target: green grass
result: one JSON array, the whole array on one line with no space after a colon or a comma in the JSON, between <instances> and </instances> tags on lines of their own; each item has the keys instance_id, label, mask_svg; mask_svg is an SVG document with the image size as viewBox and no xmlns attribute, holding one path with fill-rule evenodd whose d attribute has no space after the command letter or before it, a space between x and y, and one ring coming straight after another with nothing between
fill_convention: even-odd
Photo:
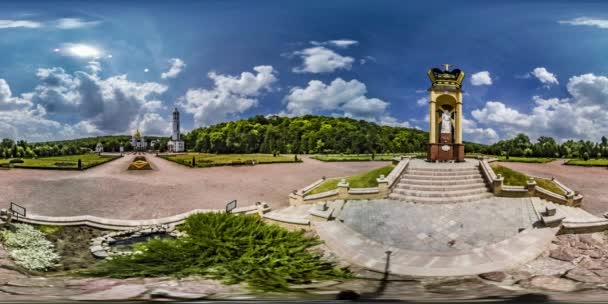
<instances>
[{"instance_id":1,"label":"green grass","mask_svg":"<svg viewBox=\"0 0 608 304\"><path fill-rule=\"evenodd\" d=\"M333 263L323 260L320 253L316 253L312 248L322 243L319 239L307 236L303 230L289 231L277 225L267 224L257 215L234 215L223 213L206 213L189 216L180 228L188 235L177 239L151 239L135 247L142 253L129 256L120 256L100 262L94 270L81 272L85 275L119 278L138 277L161 277L166 276L181 277L196 275L219 279L228 284L247 283L251 288L263 290L286 290L292 284L302 284L320 280L348 277L348 273L344 270L336 268Z\"/></svg>"},{"instance_id":2,"label":"green grass","mask_svg":"<svg viewBox=\"0 0 608 304\"><path fill-rule=\"evenodd\" d=\"M569 160L565 163L566 165L587 166L600 166L604 167L608 166L608 159L603 158L605 159L590 159L586 161L582 159L573 159Z\"/></svg>"},{"instance_id":3,"label":"green grass","mask_svg":"<svg viewBox=\"0 0 608 304\"><path fill-rule=\"evenodd\" d=\"M196 167L206 167L230 165L237 165L244 164L248 161L255 160L257 164L278 163L290 163L295 162L295 155L280 155L274 156L271 154L222 154L200 153L185 153L187 154L169 155L160 156L166 159L187 166L192 166L192 158L195 158ZM298 162L302 161L298 156Z\"/></svg>"},{"instance_id":4,"label":"green grass","mask_svg":"<svg viewBox=\"0 0 608 304\"><path fill-rule=\"evenodd\" d=\"M492 168L496 174L501 174L504 179L504 184L512 186L525 186L530 178L524 174L506 167L501 166L496 164L492 164ZM534 178L538 186L545 189L561 195L567 194L556 184L552 181L548 179L540 178Z\"/></svg>"},{"instance_id":5,"label":"green grass","mask_svg":"<svg viewBox=\"0 0 608 304\"><path fill-rule=\"evenodd\" d=\"M376 169L363 173L351 176L346 178L346 180L351 188L362 188L375 187L379 185L376 180L381 174L386 176L391 172L394 167L392 164L387 166ZM310 195L328 191L332 190L337 188L337 184L340 182L340 178L336 178L332 179L328 179L305 195Z\"/></svg>"},{"instance_id":6,"label":"green grass","mask_svg":"<svg viewBox=\"0 0 608 304\"><path fill-rule=\"evenodd\" d=\"M43 157L34 159L32 158L23 158L24 163L15 163L9 165L15 168L47 169L73 170L78 169L78 159L80 159L82 163L82 169L86 169L100 164L114 160L121 156L100 156L97 154L82 154L80 155L54 156L55 157ZM0 159L0 164L8 164L11 159ZM59 165L56 163L62 163L66 165Z\"/></svg>"},{"instance_id":7,"label":"green grass","mask_svg":"<svg viewBox=\"0 0 608 304\"><path fill-rule=\"evenodd\" d=\"M332 162L355 161L372 161L372 154L325 154L321 155L315 155L310 158L326 162ZM401 153L391 153L387 154L375 154L373 161L386 161L391 160L395 157L405 155Z\"/></svg>"},{"instance_id":8,"label":"green grass","mask_svg":"<svg viewBox=\"0 0 608 304\"><path fill-rule=\"evenodd\" d=\"M507 160L505 156L498 156L496 157L500 160L499 161L508 162L512 162L533 163L547 163L555 160L554 158L534 157L515 157L511 156Z\"/></svg>"}]
</instances>

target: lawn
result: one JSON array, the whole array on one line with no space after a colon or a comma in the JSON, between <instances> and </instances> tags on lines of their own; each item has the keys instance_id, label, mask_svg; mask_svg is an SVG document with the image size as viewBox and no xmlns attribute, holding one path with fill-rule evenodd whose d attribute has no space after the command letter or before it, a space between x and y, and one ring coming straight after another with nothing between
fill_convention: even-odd
<instances>
[{"instance_id":1,"label":"lawn","mask_svg":"<svg viewBox=\"0 0 608 304\"><path fill-rule=\"evenodd\" d=\"M391 160L397 156L406 155L402 153L389 153L387 154L375 154L372 160L372 154L330 154L316 155L310 158L314 159L327 162L357 161L386 161Z\"/></svg>"},{"instance_id":2,"label":"lawn","mask_svg":"<svg viewBox=\"0 0 608 304\"><path fill-rule=\"evenodd\" d=\"M600 166L604 167L608 166L608 159L603 158L605 159L591 159L584 161L586 160L580 159L573 159L569 160L565 163L566 165L587 166Z\"/></svg>"},{"instance_id":3,"label":"lawn","mask_svg":"<svg viewBox=\"0 0 608 304\"><path fill-rule=\"evenodd\" d=\"M351 176L346 178L346 180L351 188L363 188L374 187L378 186L376 179L382 175L386 176L391 172L394 167L392 164L387 166L376 169L363 173ZM310 195L323 192L329 191L337 188L337 184L340 182L341 178L336 178L332 179L329 179L325 181L311 191L305 195Z\"/></svg>"},{"instance_id":4,"label":"lawn","mask_svg":"<svg viewBox=\"0 0 608 304\"><path fill-rule=\"evenodd\" d=\"M505 156L498 156L499 161L508 162L512 162L533 163L547 163L555 160L554 158L534 157L515 157L511 156L507 160Z\"/></svg>"},{"instance_id":5,"label":"lawn","mask_svg":"<svg viewBox=\"0 0 608 304\"><path fill-rule=\"evenodd\" d=\"M100 164L115 160L121 156L109 156L94 154L90 154L71 155L50 157L32 158L23 158L24 163L14 163L9 165L15 168L45 169L74 170L78 170L78 160L80 159L82 163L82 169L87 169ZM0 164L9 164L10 159L0 159Z\"/></svg>"},{"instance_id":6,"label":"lawn","mask_svg":"<svg viewBox=\"0 0 608 304\"><path fill-rule=\"evenodd\" d=\"M274 156L271 154L221 154L199 153L185 153L187 154L169 155L163 155L162 158L179 163L180 164L188 166L192 166L192 160L194 156L196 167L206 167L230 165L241 165L248 164L254 160L257 164L274 163L289 163L296 162L294 155L280 155ZM299 157L297 162L301 161Z\"/></svg>"},{"instance_id":7,"label":"lawn","mask_svg":"<svg viewBox=\"0 0 608 304\"><path fill-rule=\"evenodd\" d=\"M501 174L504 179L504 184L512 186L525 186L530 177L524 174L506 167L501 166L493 163L492 168L496 174ZM538 186L545 189L561 195L567 194L556 184L552 181L548 179L540 178L534 178Z\"/></svg>"}]
</instances>

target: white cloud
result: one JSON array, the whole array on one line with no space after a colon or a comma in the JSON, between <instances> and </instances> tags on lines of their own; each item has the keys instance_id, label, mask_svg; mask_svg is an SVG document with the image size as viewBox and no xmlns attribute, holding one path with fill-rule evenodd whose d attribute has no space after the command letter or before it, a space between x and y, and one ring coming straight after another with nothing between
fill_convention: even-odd
<instances>
[{"instance_id":1,"label":"white cloud","mask_svg":"<svg viewBox=\"0 0 608 304\"><path fill-rule=\"evenodd\" d=\"M136 126L131 129L138 129L145 135L166 135L171 133L171 125L168 120L164 117L157 113L145 113L142 118L142 119L136 122Z\"/></svg>"},{"instance_id":2,"label":"white cloud","mask_svg":"<svg viewBox=\"0 0 608 304\"><path fill-rule=\"evenodd\" d=\"M61 18L56 21L56 25L55 26L60 29L76 29L80 28L96 26L101 22L97 21L85 21L79 18Z\"/></svg>"},{"instance_id":3,"label":"white cloud","mask_svg":"<svg viewBox=\"0 0 608 304\"><path fill-rule=\"evenodd\" d=\"M329 45L338 47L343 48L347 48L353 45L359 44L358 43L358 41L349 39L338 39L336 40L331 40L323 42L311 41L311 44L318 46Z\"/></svg>"},{"instance_id":4,"label":"white cloud","mask_svg":"<svg viewBox=\"0 0 608 304\"><path fill-rule=\"evenodd\" d=\"M465 140L474 142L483 143L492 143L498 140L499 137L496 131L492 128L485 128L479 127L475 121L468 119L463 115L463 120L462 124L463 136Z\"/></svg>"},{"instance_id":5,"label":"white cloud","mask_svg":"<svg viewBox=\"0 0 608 304\"><path fill-rule=\"evenodd\" d=\"M531 75L535 77L542 83L547 87L554 84L558 84L558 81L555 75L547 70L545 67L536 67L531 73Z\"/></svg>"},{"instance_id":6,"label":"white cloud","mask_svg":"<svg viewBox=\"0 0 608 304\"><path fill-rule=\"evenodd\" d=\"M543 135L555 137L559 140L574 139L580 139L597 141L604 135L608 134L608 111L604 110L608 103L608 77L591 74L584 74L571 77L568 82L567 87L570 97L561 99L557 98L542 98L536 95L532 98L533 106L529 114L512 108L502 102L494 101L487 102L483 108L472 111L472 115L478 123L495 128L502 138L512 137L518 133L528 133L532 139Z\"/></svg>"},{"instance_id":7,"label":"white cloud","mask_svg":"<svg viewBox=\"0 0 608 304\"><path fill-rule=\"evenodd\" d=\"M416 101L416 104L419 106L424 106L428 104L428 98L426 97L422 97L420 98Z\"/></svg>"},{"instance_id":8,"label":"white cloud","mask_svg":"<svg viewBox=\"0 0 608 304\"><path fill-rule=\"evenodd\" d=\"M15 28L38 28L42 26L43 25L39 22L28 20L8 20L4 19L6 20L0 20L0 29Z\"/></svg>"},{"instance_id":9,"label":"white cloud","mask_svg":"<svg viewBox=\"0 0 608 304\"><path fill-rule=\"evenodd\" d=\"M340 69L350 69L354 61L353 57L343 56L329 49L322 46L317 46L294 52L294 54L300 57L303 61L302 66L292 69L293 72L300 73L328 73Z\"/></svg>"},{"instance_id":10,"label":"white cloud","mask_svg":"<svg viewBox=\"0 0 608 304\"><path fill-rule=\"evenodd\" d=\"M273 83L277 80L275 71L272 66L257 66L252 69L257 73L243 72L239 77L219 74L211 72L207 75L214 83L214 87L210 89L189 89L179 103L185 111L194 115L195 124L200 125L207 125L223 121L230 117L240 114L256 106L258 102L257 97L265 91L270 91Z\"/></svg>"},{"instance_id":11,"label":"white cloud","mask_svg":"<svg viewBox=\"0 0 608 304\"><path fill-rule=\"evenodd\" d=\"M186 65L183 60L182 60L178 58L173 58L169 60L170 65L171 64L170 68L167 72L163 72L161 75L162 80L163 79L170 78L175 78L183 69Z\"/></svg>"},{"instance_id":12,"label":"white cloud","mask_svg":"<svg viewBox=\"0 0 608 304\"><path fill-rule=\"evenodd\" d=\"M387 110L389 103L377 98L370 98L366 96L367 92L366 85L355 79L347 81L337 78L330 83L326 84L318 80L311 80L305 88L297 87L292 88L289 93L285 98L286 104L286 114L292 116L297 116L322 112L329 112L335 116L344 116L359 119L363 119L383 124L397 126L409 126L409 122L400 122L389 114Z\"/></svg>"},{"instance_id":13,"label":"white cloud","mask_svg":"<svg viewBox=\"0 0 608 304\"><path fill-rule=\"evenodd\" d=\"M29 100L29 96L23 97L16 97L12 96L12 92L8 83L4 79L0 79L0 111L9 110L15 110L32 107L31 101Z\"/></svg>"},{"instance_id":14,"label":"white cloud","mask_svg":"<svg viewBox=\"0 0 608 304\"><path fill-rule=\"evenodd\" d=\"M56 49L56 52L64 56L76 57L81 58L97 59L103 56L103 51L98 47L89 44L81 43L64 43L60 48Z\"/></svg>"},{"instance_id":15,"label":"white cloud","mask_svg":"<svg viewBox=\"0 0 608 304\"><path fill-rule=\"evenodd\" d=\"M491 85L492 83L492 79L490 75L489 71L482 71L471 75L471 84L475 86L487 85Z\"/></svg>"},{"instance_id":16,"label":"white cloud","mask_svg":"<svg viewBox=\"0 0 608 304\"><path fill-rule=\"evenodd\" d=\"M557 21L561 24L567 24L577 26L587 26L596 27L602 29L608 29L608 19L602 19L587 17L579 17L569 20L565 20Z\"/></svg>"}]
</instances>

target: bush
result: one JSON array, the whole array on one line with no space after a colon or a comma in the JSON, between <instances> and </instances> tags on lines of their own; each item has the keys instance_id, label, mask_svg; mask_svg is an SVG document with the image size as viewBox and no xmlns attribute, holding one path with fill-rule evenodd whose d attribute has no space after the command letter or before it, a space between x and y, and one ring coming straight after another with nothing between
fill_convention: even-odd
<instances>
[{"instance_id":1,"label":"bush","mask_svg":"<svg viewBox=\"0 0 608 304\"><path fill-rule=\"evenodd\" d=\"M11 256L17 264L29 270L38 271L45 271L53 267L60 257L55 251L53 244L47 240L42 232L27 224L14 224L15 231L7 230L0 231L0 235Z\"/></svg>"},{"instance_id":2,"label":"bush","mask_svg":"<svg viewBox=\"0 0 608 304\"><path fill-rule=\"evenodd\" d=\"M24 160L20 159L12 159L8 162L12 164L17 163L24 163Z\"/></svg>"},{"instance_id":3,"label":"bush","mask_svg":"<svg viewBox=\"0 0 608 304\"><path fill-rule=\"evenodd\" d=\"M304 231L292 232L278 226L266 224L257 215L234 215L223 213L206 213L189 216L181 228L188 235L177 239L151 239L136 248L142 253L129 256L118 256L100 263L95 270L86 272L91 275L120 278L135 277L145 277L202 275L220 279L229 284L247 282L249 286L264 290L285 290L291 284L299 284L345 276L344 270L334 268L334 264L322 260L319 254L314 253L309 249L321 243L318 239L303 235Z\"/></svg>"},{"instance_id":4,"label":"bush","mask_svg":"<svg viewBox=\"0 0 608 304\"><path fill-rule=\"evenodd\" d=\"M585 161L589 160L589 154L588 152L584 152L583 154L583 158Z\"/></svg>"}]
</instances>

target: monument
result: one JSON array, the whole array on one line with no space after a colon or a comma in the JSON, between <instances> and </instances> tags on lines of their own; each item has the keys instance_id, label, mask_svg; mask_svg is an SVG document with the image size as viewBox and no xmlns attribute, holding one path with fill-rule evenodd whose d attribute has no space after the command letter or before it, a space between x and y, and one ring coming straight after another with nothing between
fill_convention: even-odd
<instances>
[{"instance_id":1,"label":"monument","mask_svg":"<svg viewBox=\"0 0 608 304\"><path fill-rule=\"evenodd\" d=\"M167 147L169 152L181 152L185 151L185 146L184 141L181 140L180 135L180 120L178 108L174 108L172 116L172 131L171 140L167 143Z\"/></svg>"},{"instance_id":2,"label":"monument","mask_svg":"<svg viewBox=\"0 0 608 304\"><path fill-rule=\"evenodd\" d=\"M140 151L138 152L145 151L147 148L147 143L144 138L142 134L140 132L138 128L137 131L133 134L132 138L131 143L132 146L134 151Z\"/></svg>"},{"instance_id":3,"label":"monument","mask_svg":"<svg viewBox=\"0 0 608 304\"><path fill-rule=\"evenodd\" d=\"M431 81L431 88L428 89L429 93L430 116L429 119L430 124L429 129L429 140L427 154L427 160L432 162L441 161L464 161L464 146L462 140L462 82L464 78L464 72L458 69L449 70L450 64L445 64L444 69L434 68L428 71L428 76Z\"/></svg>"}]
</instances>

